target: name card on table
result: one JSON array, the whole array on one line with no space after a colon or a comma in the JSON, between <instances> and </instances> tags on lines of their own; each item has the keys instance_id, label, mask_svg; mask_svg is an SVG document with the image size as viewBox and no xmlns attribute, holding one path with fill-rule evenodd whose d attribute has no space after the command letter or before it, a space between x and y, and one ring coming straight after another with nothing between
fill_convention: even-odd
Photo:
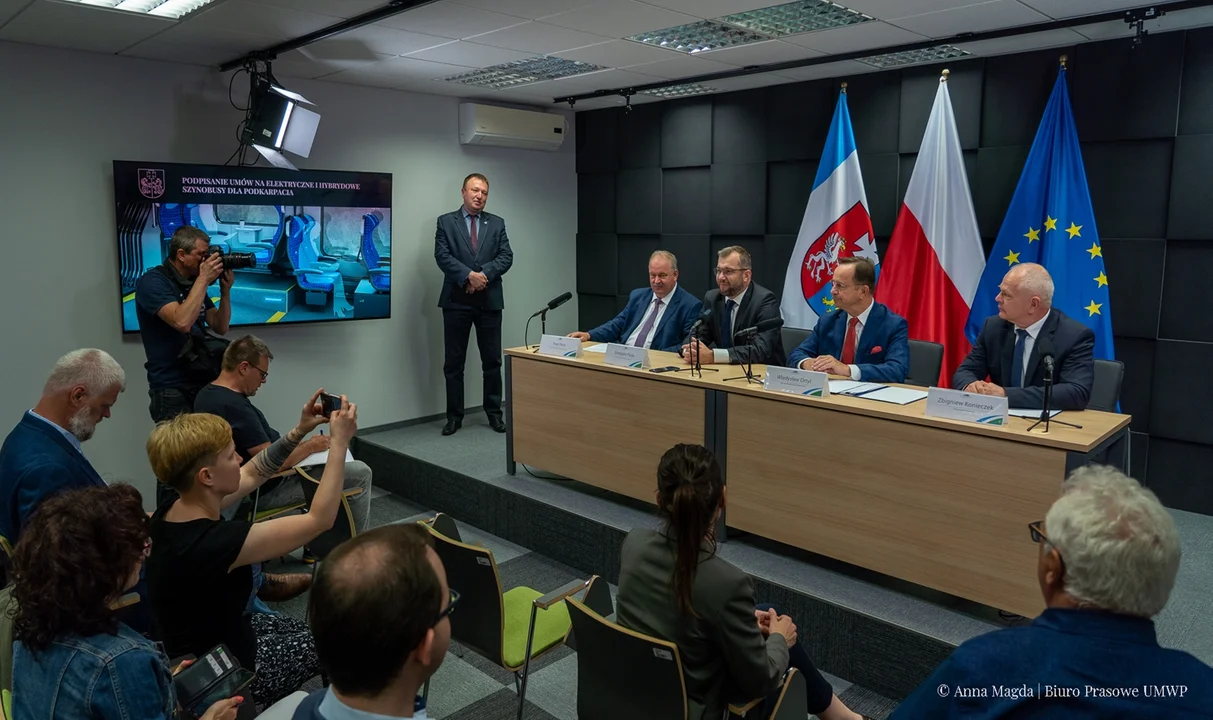
<instances>
[{"instance_id":1,"label":"name card on table","mask_svg":"<svg viewBox=\"0 0 1213 720\"><path fill-rule=\"evenodd\" d=\"M606 346L605 363L611 365L648 370L651 366L647 348L615 343L611 343Z\"/></svg>"},{"instance_id":2,"label":"name card on table","mask_svg":"<svg viewBox=\"0 0 1213 720\"><path fill-rule=\"evenodd\" d=\"M935 387L929 387L925 416L937 417L989 425L1006 426L1008 417L1008 399L1004 397L997 397Z\"/></svg>"},{"instance_id":3,"label":"name card on table","mask_svg":"<svg viewBox=\"0 0 1213 720\"><path fill-rule=\"evenodd\" d=\"M774 391L813 397L829 397L829 375L823 372L809 371L772 365L768 365L764 381L764 389Z\"/></svg>"},{"instance_id":4,"label":"name card on table","mask_svg":"<svg viewBox=\"0 0 1213 720\"><path fill-rule=\"evenodd\" d=\"M539 354L552 356L578 358L582 356L582 345L580 339L556 335L543 335L539 348Z\"/></svg>"}]
</instances>

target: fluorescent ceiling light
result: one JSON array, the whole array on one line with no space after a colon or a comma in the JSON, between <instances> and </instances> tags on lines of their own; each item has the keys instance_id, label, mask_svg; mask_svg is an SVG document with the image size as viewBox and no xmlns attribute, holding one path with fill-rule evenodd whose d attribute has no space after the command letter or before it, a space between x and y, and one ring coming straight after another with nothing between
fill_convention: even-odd
<instances>
[{"instance_id":1,"label":"fluorescent ceiling light","mask_svg":"<svg viewBox=\"0 0 1213 720\"><path fill-rule=\"evenodd\" d=\"M932 62L966 56L972 53L950 45L939 45L927 48L859 58L857 61L880 68L885 68Z\"/></svg>"},{"instance_id":2,"label":"fluorescent ceiling light","mask_svg":"<svg viewBox=\"0 0 1213 720\"><path fill-rule=\"evenodd\" d=\"M602 66L545 55L504 63L444 78L444 81L494 89L503 89L543 81L568 77L606 69Z\"/></svg>"},{"instance_id":3,"label":"fluorescent ceiling light","mask_svg":"<svg viewBox=\"0 0 1213 720\"><path fill-rule=\"evenodd\" d=\"M660 88L640 91L640 93L664 98L684 97L715 92L716 89L697 84L681 84Z\"/></svg>"},{"instance_id":4,"label":"fluorescent ceiling light","mask_svg":"<svg viewBox=\"0 0 1213 720\"><path fill-rule=\"evenodd\" d=\"M798 1L717 18L720 22L746 29L774 38L861 23L873 20L871 16L826 0L798 0Z\"/></svg>"},{"instance_id":5,"label":"fluorescent ceiling light","mask_svg":"<svg viewBox=\"0 0 1213 720\"><path fill-rule=\"evenodd\" d=\"M763 41L769 37L745 29L709 20L689 24L657 30L632 36L626 39L642 43L690 54Z\"/></svg>"},{"instance_id":6,"label":"fluorescent ceiling light","mask_svg":"<svg viewBox=\"0 0 1213 720\"><path fill-rule=\"evenodd\" d=\"M174 19L179 19L214 1L212 0L60 0L60 1L134 13Z\"/></svg>"}]
</instances>

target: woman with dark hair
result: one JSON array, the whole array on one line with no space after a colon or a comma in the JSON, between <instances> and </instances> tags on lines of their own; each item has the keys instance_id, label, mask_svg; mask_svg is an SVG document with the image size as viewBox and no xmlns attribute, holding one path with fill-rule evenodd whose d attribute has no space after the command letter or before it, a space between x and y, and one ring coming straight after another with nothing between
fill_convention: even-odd
<instances>
[{"instance_id":1,"label":"woman with dark hair","mask_svg":"<svg viewBox=\"0 0 1213 720\"><path fill-rule=\"evenodd\" d=\"M177 703L167 657L154 644L116 619L116 607L123 592L135 585L150 547L147 518L140 494L129 484L66 491L42 502L23 531L13 557L14 642L13 655L13 720L117 720L171 718L177 713ZM202 720L234 720L240 697L214 703Z\"/></svg>"},{"instance_id":2,"label":"woman with dark hair","mask_svg":"<svg viewBox=\"0 0 1213 720\"><path fill-rule=\"evenodd\" d=\"M623 545L617 612L618 622L625 627L676 643L682 659L691 720L722 717L729 701L776 695L789 664L804 674L808 691L808 710L823 720L858 720L862 717L844 706L798 644L795 622L768 606L756 606L751 577L715 555L715 528L726 494L718 463L710 451L700 445L678 444L664 454L659 464L656 500L665 525L660 532L638 527L630 532Z\"/></svg>"}]
</instances>

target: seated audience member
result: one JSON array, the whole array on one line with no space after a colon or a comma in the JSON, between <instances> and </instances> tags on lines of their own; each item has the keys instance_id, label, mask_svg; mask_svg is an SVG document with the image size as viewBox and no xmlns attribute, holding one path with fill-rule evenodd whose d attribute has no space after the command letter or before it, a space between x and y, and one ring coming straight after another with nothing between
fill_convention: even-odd
<instances>
[{"instance_id":1,"label":"seated audience member","mask_svg":"<svg viewBox=\"0 0 1213 720\"><path fill-rule=\"evenodd\" d=\"M1043 407L1045 369L1040 360L1043 351L1053 353L1055 365L1050 409L1084 410L1090 395L1094 377L1094 334L1091 329L1051 306L1054 284L1046 268L1032 262L1014 265L1006 274L1000 286L997 298L999 314L987 319L971 351L953 375L953 388L986 395L1007 397L1011 408L1039 409Z\"/></svg>"},{"instance_id":2,"label":"seated audience member","mask_svg":"<svg viewBox=\"0 0 1213 720\"><path fill-rule=\"evenodd\" d=\"M169 660L155 644L119 621L115 608L124 592L136 583L149 548L148 521L139 492L126 484L70 490L45 501L29 520L22 540L15 548L13 598L15 604L13 662L13 720L142 720L174 718L178 709ZM203 720L234 720L240 697L218 701L203 714Z\"/></svg>"},{"instance_id":3,"label":"seated audience member","mask_svg":"<svg viewBox=\"0 0 1213 720\"><path fill-rule=\"evenodd\" d=\"M320 567L309 601L309 621L321 665L332 685L314 693L301 702L294 717L298 720L368 720L374 716L413 717L422 702L417 696L423 684L440 668L450 643L450 616L458 596L448 588L446 574L425 530L413 523L378 527L339 546Z\"/></svg>"},{"instance_id":4,"label":"seated audience member","mask_svg":"<svg viewBox=\"0 0 1213 720\"><path fill-rule=\"evenodd\" d=\"M244 612L254 583L251 565L277 558L298 549L332 527L340 506L345 454L356 427L356 406L346 404L331 416L332 450L309 512L256 523L221 519L221 510L240 501L278 469L306 434L325 422L316 392L304 407L298 425L241 467L228 423L215 415L196 413L182 414L155 427L147 443L148 456L156 478L179 492L180 498L159 508L151 518L152 551L147 563L146 575L152 610L153 636L162 641L170 657L201 655L223 642L245 668L257 671L250 693L260 708L273 703L318 673L314 648L305 624L290 617Z\"/></svg>"},{"instance_id":5,"label":"seated audience member","mask_svg":"<svg viewBox=\"0 0 1213 720\"><path fill-rule=\"evenodd\" d=\"M797 643L797 628L790 617L777 614L771 606L755 606L752 581L745 573L715 555L714 530L725 501L725 489L716 459L706 448L698 445L678 444L666 452L659 463L656 499L665 524L661 532L639 527L628 534L623 547L616 616L622 626L675 643L681 654L691 720L722 717L728 702L776 694L789 664L804 674L808 690L808 710L823 720L860 719L833 694L832 688L812 664L805 650Z\"/></svg>"},{"instance_id":6,"label":"seated audience member","mask_svg":"<svg viewBox=\"0 0 1213 720\"><path fill-rule=\"evenodd\" d=\"M682 346L680 353L686 362L693 363L697 353L701 364L744 364L749 363L785 365L786 359L780 328L776 327L745 337L740 345L733 345L736 332L755 326L760 322L780 319L780 300L774 293L752 281L751 258L750 253L740 246L730 246L719 251L716 272L717 289L709 290L703 299L703 309L712 311L710 317L704 324L698 340Z\"/></svg>"},{"instance_id":7,"label":"seated audience member","mask_svg":"<svg viewBox=\"0 0 1213 720\"><path fill-rule=\"evenodd\" d=\"M805 341L790 354L789 363L791 367L849 377L853 380L900 383L905 381L909 362L908 322L873 299L876 280L875 266L870 259L858 257L840 258L830 288L836 311L820 317L813 331Z\"/></svg>"},{"instance_id":8,"label":"seated audience member","mask_svg":"<svg viewBox=\"0 0 1213 720\"><path fill-rule=\"evenodd\" d=\"M678 285L678 271L676 257L668 251L658 250L651 255L648 266L649 287L632 290L626 307L614 319L587 332L575 332L568 335L584 341L622 343L639 347L675 352L679 351L702 307L701 301Z\"/></svg>"},{"instance_id":9,"label":"seated audience member","mask_svg":"<svg viewBox=\"0 0 1213 720\"><path fill-rule=\"evenodd\" d=\"M898 708L892 718L976 718L1114 719L1131 718L1167 718L1171 720L1210 718L1213 706L1213 670L1188 653L1160 647L1152 618L1163 611L1175 582L1182 550L1174 520L1150 490L1108 466L1087 466L1072 473L1043 521L1029 525L1031 539L1039 544L1037 575L1047 609L1029 625L999 630L962 643ZM1033 693L966 698L959 688L1020 688L1026 685ZM1182 696L1170 695L1165 688L1188 688ZM1118 689L1137 693L1112 695Z\"/></svg>"},{"instance_id":10,"label":"seated audience member","mask_svg":"<svg viewBox=\"0 0 1213 720\"><path fill-rule=\"evenodd\" d=\"M44 386L41 398L33 409L27 411L0 448L0 532L12 545L17 543L24 524L40 502L51 495L67 489L104 486L104 482L82 453L81 443L91 438L98 423L110 416L110 410L125 387L125 374L120 365L106 352L96 349L81 349L67 353L56 362Z\"/></svg>"}]
</instances>

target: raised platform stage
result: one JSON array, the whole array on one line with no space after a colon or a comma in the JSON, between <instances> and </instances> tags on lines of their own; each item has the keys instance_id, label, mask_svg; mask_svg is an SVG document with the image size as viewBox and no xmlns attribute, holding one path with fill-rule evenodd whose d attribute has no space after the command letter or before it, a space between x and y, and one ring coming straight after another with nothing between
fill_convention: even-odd
<instances>
[{"instance_id":1,"label":"raised platform stage","mask_svg":"<svg viewBox=\"0 0 1213 720\"><path fill-rule=\"evenodd\" d=\"M506 473L505 437L490 430L481 416L468 416L461 431L452 437L440 436L441 421L364 431L356 440L354 454L374 468L376 485L423 507L432 508L584 572L618 582L621 544L628 531L637 526L657 527L656 507L567 479L536 478L520 469L516 477ZM824 671L894 699L902 699L962 641L1019 621L1003 619L997 610L730 529L728 542L720 545L719 554L754 577L758 602L772 602L795 619L815 663ZM1213 599L1213 517L1173 510L1183 544L1183 559L1177 584L1166 610L1157 620L1159 640L1165 646L1187 651L1213 665L1213 623L1207 622ZM537 475L546 476L541 468L529 468Z\"/></svg>"}]
</instances>

